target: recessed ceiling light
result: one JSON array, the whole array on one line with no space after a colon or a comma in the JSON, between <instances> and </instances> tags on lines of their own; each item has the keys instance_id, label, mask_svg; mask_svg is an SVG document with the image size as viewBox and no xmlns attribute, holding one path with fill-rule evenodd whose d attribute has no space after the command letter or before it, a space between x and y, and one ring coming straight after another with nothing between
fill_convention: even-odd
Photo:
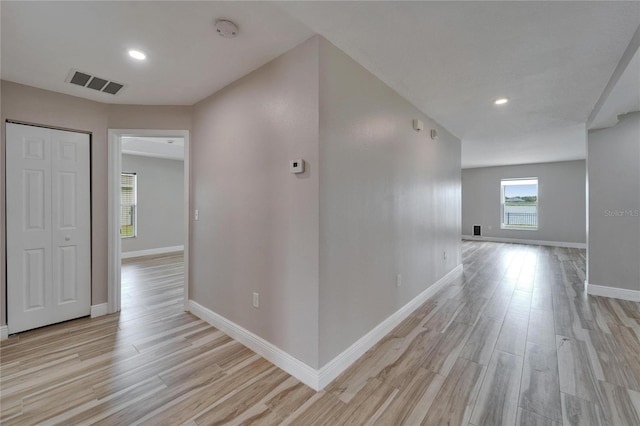
<instances>
[{"instance_id":1,"label":"recessed ceiling light","mask_svg":"<svg viewBox=\"0 0 640 426\"><path fill-rule=\"evenodd\" d=\"M129 50L128 52L129 56L137 60L144 60L146 59L146 55L142 52L137 50Z\"/></svg>"},{"instance_id":2,"label":"recessed ceiling light","mask_svg":"<svg viewBox=\"0 0 640 426\"><path fill-rule=\"evenodd\" d=\"M496 105L503 105L509 102L509 99L507 98L499 98L494 101L495 106Z\"/></svg>"}]
</instances>

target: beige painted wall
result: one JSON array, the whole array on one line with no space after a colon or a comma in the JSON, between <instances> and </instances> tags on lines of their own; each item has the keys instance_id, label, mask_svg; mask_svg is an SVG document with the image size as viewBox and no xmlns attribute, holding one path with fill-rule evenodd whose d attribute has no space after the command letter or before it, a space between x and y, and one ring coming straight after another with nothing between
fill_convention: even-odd
<instances>
[{"instance_id":1,"label":"beige painted wall","mask_svg":"<svg viewBox=\"0 0 640 426\"><path fill-rule=\"evenodd\" d=\"M460 263L460 142L339 50L320 37L315 37L195 106L192 174L194 207L199 209L200 221L193 222L191 248L192 275L191 298L263 338L316 369L322 366ZM438 128L440 139L432 142L427 132L417 133L411 128L414 117L423 120L428 128ZM303 175L288 174L288 160L304 157L308 167ZM260 310L250 306L254 290L262 295ZM403 273L403 285L398 289L395 284L396 273Z\"/></svg>"},{"instance_id":2,"label":"beige painted wall","mask_svg":"<svg viewBox=\"0 0 640 426\"><path fill-rule=\"evenodd\" d=\"M191 299L256 334L314 368L322 366L460 263L460 142L358 64L322 38L316 36L192 107L149 107L100 104L10 83L3 83L2 117L91 131L94 135L93 168L93 304L106 301L107 163L106 128L149 128L190 129L193 121L191 154L192 207L199 209L200 220L191 222ZM441 135L435 141L411 128L414 117L424 121L426 129L437 128ZM304 174L289 174L289 160L300 158L307 162ZM261 308L252 308L252 292L260 292ZM402 274L402 287L396 287L396 274Z\"/></svg>"},{"instance_id":3,"label":"beige painted wall","mask_svg":"<svg viewBox=\"0 0 640 426\"><path fill-rule=\"evenodd\" d=\"M190 297L198 303L249 330L311 366L317 368L318 344L317 334L318 302L318 68L317 39L313 38L194 106L192 158L192 203L199 211L199 221L191 222L191 279ZM306 160L306 171L299 175L289 174L289 160L299 158ZM252 292L260 293L260 309L252 308Z\"/></svg>"},{"instance_id":4,"label":"beige painted wall","mask_svg":"<svg viewBox=\"0 0 640 426\"><path fill-rule=\"evenodd\" d=\"M5 179L4 169L5 123L7 119L55 127L84 131L92 134L91 168L92 216L92 304L106 303L107 299L107 195L107 128L169 129L191 130L191 107L165 107L104 104L2 80L1 85L1 106L0 117L2 121L0 158L1 176L0 186L2 190L0 214L1 223L4 223L4 201ZM0 322L6 325L5 298L6 282L5 263L2 260L0 275ZM6 259L4 231L2 226L2 259Z\"/></svg>"},{"instance_id":5,"label":"beige painted wall","mask_svg":"<svg viewBox=\"0 0 640 426\"><path fill-rule=\"evenodd\" d=\"M166 130L191 130L192 106L157 106L135 105L110 104L108 110L108 127L111 129L143 129Z\"/></svg>"},{"instance_id":6,"label":"beige painted wall","mask_svg":"<svg viewBox=\"0 0 640 426\"><path fill-rule=\"evenodd\" d=\"M451 270L461 263L460 244L460 178L461 142L328 41L321 39L320 52L320 307L319 329L320 366L324 365ZM419 133L412 129L413 118L424 121L425 130ZM439 130L438 140L432 140L428 134L431 127ZM401 287L396 287L396 274L402 274ZM442 254L447 250L447 260Z\"/></svg>"}]
</instances>

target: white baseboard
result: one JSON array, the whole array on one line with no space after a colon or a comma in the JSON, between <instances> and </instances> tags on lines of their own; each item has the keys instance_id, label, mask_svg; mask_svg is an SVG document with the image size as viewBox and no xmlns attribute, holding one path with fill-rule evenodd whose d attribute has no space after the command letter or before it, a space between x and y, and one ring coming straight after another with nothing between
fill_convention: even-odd
<instances>
[{"instance_id":1,"label":"white baseboard","mask_svg":"<svg viewBox=\"0 0 640 426\"><path fill-rule=\"evenodd\" d=\"M357 360L403 321L412 313L439 290L463 272L463 265L460 264L436 282L414 298L354 343L348 348L328 363L323 366L319 371L319 388L321 389L330 383Z\"/></svg>"},{"instance_id":2,"label":"white baseboard","mask_svg":"<svg viewBox=\"0 0 640 426\"><path fill-rule=\"evenodd\" d=\"M108 311L108 304L106 303L101 303L103 304L91 305L90 315L92 319L93 318L102 316L107 315Z\"/></svg>"},{"instance_id":3,"label":"white baseboard","mask_svg":"<svg viewBox=\"0 0 640 426\"><path fill-rule=\"evenodd\" d=\"M179 246L163 247L161 248L142 250L126 252L121 252L121 259L125 259L130 258L146 256L162 254L184 251L184 244Z\"/></svg>"},{"instance_id":4,"label":"white baseboard","mask_svg":"<svg viewBox=\"0 0 640 426\"><path fill-rule=\"evenodd\" d=\"M195 315L227 334L315 390L320 391L390 332L428 299L462 272L462 264L458 266L413 299L370 331L324 366L318 370L299 360L260 337L192 300L189 301L190 311Z\"/></svg>"},{"instance_id":5,"label":"white baseboard","mask_svg":"<svg viewBox=\"0 0 640 426\"><path fill-rule=\"evenodd\" d=\"M468 235L462 235L463 240L479 241L498 242L522 244L547 246L560 247L573 248L586 249L586 243L567 242L553 241L535 240L527 239L520 239L496 237L480 236L480 237Z\"/></svg>"},{"instance_id":6,"label":"white baseboard","mask_svg":"<svg viewBox=\"0 0 640 426\"><path fill-rule=\"evenodd\" d=\"M596 296L600 296L619 299L631 301L636 302L640 302L640 291L636 290L623 289L614 287L599 285L592 284L585 281L585 287L588 294Z\"/></svg>"},{"instance_id":7,"label":"white baseboard","mask_svg":"<svg viewBox=\"0 0 640 426\"><path fill-rule=\"evenodd\" d=\"M107 314L107 303L102 303L104 304L91 305L90 315L92 319L93 318L105 315ZM5 326L0 326L0 341L8 339L8 326L4 325Z\"/></svg>"},{"instance_id":8,"label":"white baseboard","mask_svg":"<svg viewBox=\"0 0 640 426\"><path fill-rule=\"evenodd\" d=\"M272 363L293 376L313 389L319 392L318 371L267 341L233 322L206 308L191 299L189 303L191 313L192 313L241 343Z\"/></svg>"}]
</instances>

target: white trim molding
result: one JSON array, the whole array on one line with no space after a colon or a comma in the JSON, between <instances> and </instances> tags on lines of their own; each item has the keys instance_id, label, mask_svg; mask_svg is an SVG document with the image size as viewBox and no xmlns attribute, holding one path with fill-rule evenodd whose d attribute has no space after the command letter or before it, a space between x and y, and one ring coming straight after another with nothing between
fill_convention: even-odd
<instances>
[{"instance_id":1,"label":"white trim molding","mask_svg":"<svg viewBox=\"0 0 640 426\"><path fill-rule=\"evenodd\" d=\"M108 304L106 303L101 303L103 304L91 305L90 315L92 319L93 318L102 316L107 315L108 311Z\"/></svg>"},{"instance_id":2,"label":"white trim molding","mask_svg":"<svg viewBox=\"0 0 640 426\"><path fill-rule=\"evenodd\" d=\"M462 235L462 240L479 241L496 242L509 243L535 245L570 248L587 249L586 243L568 242L522 239L495 237L480 236Z\"/></svg>"},{"instance_id":3,"label":"white trim molding","mask_svg":"<svg viewBox=\"0 0 640 426\"><path fill-rule=\"evenodd\" d=\"M179 246L174 246L151 249L142 250L126 252L122 252L121 257L123 259L163 254L180 252L184 251L184 244Z\"/></svg>"},{"instance_id":4,"label":"white trim molding","mask_svg":"<svg viewBox=\"0 0 640 426\"><path fill-rule=\"evenodd\" d=\"M190 209L190 146L188 130L162 130L140 129L108 129L108 281L108 313L119 312L121 303L121 259L125 257L121 252L121 244L119 220L120 211L120 181L122 149L121 138L126 136L169 137L184 138L184 230L184 239L185 245L180 249L184 251L184 283L183 287L184 299L184 311L189 310L189 300L188 296L189 282L189 243L191 210ZM142 254L136 252L135 256L151 255L160 253L150 253Z\"/></svg>"},{"instance_id":5,"label":"white trim molding","mask_svg":"<svg viewBox=\"0 0 640 426\"><path fill-rule=\"evenodd\" d=\"M4 326L0 326L0 341L2 341L8 339L8 326L6 325L2 325Z\"/></svg>"},{"instance_id":6,"label":"white trim molding","mask_svg":"<svg viewBox=\"0 0 640 426\"><path fill-rule=\"evenodd\" d=\"M614 287L599 285L592 284L585 281L585 287L588 294L596 296L600 296L618 299L631 301L636 302L640 302L640 290L633 290L625 289Z\"/></svg>"},{"instance_id":7,"label":"white trim molding","mask_svg":"<svg viewBox=\"0 0 640 426\"><path fill-rule=\"evenodd\" d=\"M435 283L426 289L354 343L348 348L320 369L316 369L301 361L286 352L260 337L192 300L189 301L191 312L195 315L217 328L304 383L316 391L320 391L361 357L364 353L370 349L438 291L462 273L464 267L460 264Z\"/></svg>"},{"instance_id":8,"label":"white trim molding","mask_svg":"<svg viewBox=\"0 0 640 426\"><path fill-rule=\"evenodd\" d=\"M237 324L225 318L192 300L189 303L191 313L212 325L258 354L280 368L298 379L313 389L319 392L318 383L318 374L317 370L287 353L281 349Z\"/></svg>"},{"instance_id":9,"label":"white trim molding","mask_svg":"<svg viewBox=\"0 0 640 426\"><path fill-rule=\"evenodd\" d=\"M120 307L121 265L121 244L119 219L120 211L121 159L121 133L111 129L108 130L108 253L107 257L108 267L108 310L110 314L119 311Z\"/></svg>"},{"instance_id":10,"label":"white trim molding","mask_svg":"<svg viewBox=\"0 0 640 426\"><path fill-rule=\"evenodd\" d=\"M426 289L358 340L328 363L323 366L319 371L319 389L322 389L330 383L397 326L419 307L431 297L463 272L463 265L460 264L432 285Z\"/></svg>"}]
</instances>

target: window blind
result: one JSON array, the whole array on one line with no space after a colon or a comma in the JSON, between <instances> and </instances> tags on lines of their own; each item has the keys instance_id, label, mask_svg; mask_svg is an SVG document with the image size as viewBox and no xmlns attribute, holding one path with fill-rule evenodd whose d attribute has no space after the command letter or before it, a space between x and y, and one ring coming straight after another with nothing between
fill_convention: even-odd
<instances>
[{"instance_id":1,"label":"window blind","mask_svg":"<svg viewBox=\"0 0 640 426\"><path fill-rule=\"evenodd\" d=\"M136 200L137 196L136 185L136 173L121 173L121 180L121 236L124 238L135 237L136 233Z\"/></svg>"}]
</instances>

